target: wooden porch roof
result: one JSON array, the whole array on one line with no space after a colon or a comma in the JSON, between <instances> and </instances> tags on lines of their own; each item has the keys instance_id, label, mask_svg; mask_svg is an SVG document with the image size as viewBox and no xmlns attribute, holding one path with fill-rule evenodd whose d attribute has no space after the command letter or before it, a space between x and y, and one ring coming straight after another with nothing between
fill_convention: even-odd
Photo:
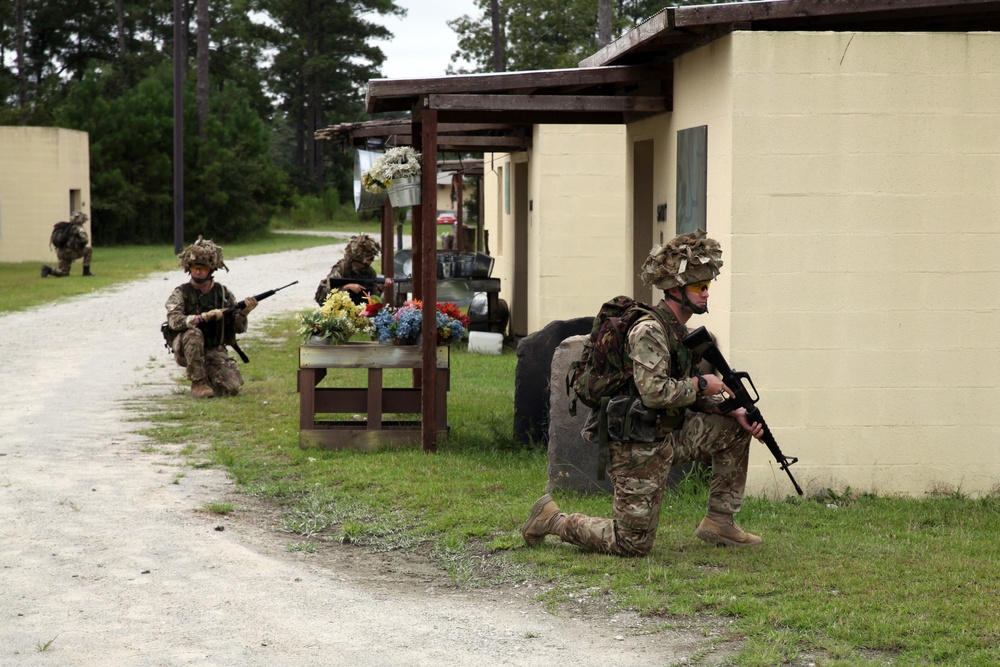
<instances>
[{"instance_id":1,"label":"wooden porch roof","mask_svg":"<svg viewBox=\"0 0 1000 667\"><path fill-rule=\"evenodd\" d=\"M581 62L580 67L589 67L667 62L690 50L735 30L860 31L910 32L915 31L1000 31L1000 2L993 0L769 0L765 1L716 4L665 8L614 42Z\"/></svg>"}]
</instances>

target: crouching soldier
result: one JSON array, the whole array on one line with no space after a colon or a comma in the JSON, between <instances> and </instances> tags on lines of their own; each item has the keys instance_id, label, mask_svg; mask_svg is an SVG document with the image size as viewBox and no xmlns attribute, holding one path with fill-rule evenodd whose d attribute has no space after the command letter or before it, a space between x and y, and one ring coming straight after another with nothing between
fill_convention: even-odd
<instances>
[{"instance_id":1,"label":"crouching soldier","mask_svg":"<svg viewBox=\"0 0 1000 667\"><path fill-rule=\"evenodd\" d=\"M235 360L229 357L227 345L235 345L235 334L246 332L248 314L257 306L255 297L248 297L242 310L226 313L226 309L238 304L230 289L214 281L214 272L221 268L229 272L223 260L223 249L209 240L203 240L200 235L198 240L178 255L180 267L191 276L189 281L177 287L166 302L167 320L171 338L170 344L177 363L187 369L187 376L191 381L191 395L197 398L237 394L244 383Z\"/></svg>"},{"instance_id":2,"label":"crouching soldier","mask_svg":"<svg viewBox=\"0 0 1000 667\"><path fill-rule=\"evenodd\" d=\"M41 277L45 278L49 276L64 277L69 275L72 262L77 259L82 259L82 275L86 277L94 277L91 271L92 249L89 243L89 237L84 227L89 217L81 212L76 212L69 221L56 223L50 238L50 246L55 250L58 261L56 269L44 264L41 270Z\"/></svg>"}]
</instances>

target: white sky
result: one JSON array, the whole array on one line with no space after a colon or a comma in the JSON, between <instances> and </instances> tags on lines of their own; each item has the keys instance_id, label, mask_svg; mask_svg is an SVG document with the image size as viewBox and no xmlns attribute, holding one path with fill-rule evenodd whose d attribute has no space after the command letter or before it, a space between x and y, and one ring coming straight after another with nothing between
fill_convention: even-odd
<instances>
[{"instance_id":1,"label":"white sky","mask_svg":"<svg viewBox=\"0 0 1000 667\"><path fill-rule=\"evenodd\" d=\"M445 22L465 15L475 18L479 13L474 0L395 0L397 5L408 10L407 16L401 20L397 17L375 17L379 22L383 23L394 36L391 42L375 42L387 56L382 68L382 77L393 79L444 76L452 55L458 49L458 37Z\"/></svg>"}]
</instances>

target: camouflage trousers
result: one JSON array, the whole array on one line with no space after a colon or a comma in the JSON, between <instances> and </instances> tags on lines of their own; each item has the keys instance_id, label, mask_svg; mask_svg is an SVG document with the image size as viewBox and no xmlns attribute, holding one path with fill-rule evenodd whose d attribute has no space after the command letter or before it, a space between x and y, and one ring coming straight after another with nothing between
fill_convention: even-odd
<instances>
[{"instance_id":1,"label":"camouflage trousers","mask_svg":"<svg viewBox=\"0 0 1000 667\"><path fill-rule=\"evenodd\" d=\"M57 250L56 254L59 261L57 267L52 271L51 275L58 277L68 276L70 273L72 261L76 259L83 259L82 266L87 267L91 265L92 257L92 247L86 246L82 251L64 250Z\"/></svg>"},{"instance_id":2,"label":"camouflage trousers","mask_svg":"<svg viewBox=\"0 0 1000 667\"><path fill-rule=\"evenodd\" d=\"M198 328L192 328L184 331L176 337L173 343L174 356L177 363L186 369L187 376L192 382L205 381L212 387L216 396L236 395L245 383L234 359L230 358L226 347L222 346L206 349L203 332Z\"/></svg>"},{"instance_id":3,"label":"camouflage trousers","mask_svg":"<svg viewBox=\"0 0 1000 667\"><path fill-rule=\"evenodd\" d=\"M639 556L648 554L652 548L658 525L666 478L671 466L710 458L713 467L707 509L731 514L738 512L742 504L746 482L750 436L732 417L688 412L683 428L674 431L659 443L610 442L610 460L608 472L613 484L614 494L611 519L591 517L581 514L568 514L559 535L563 541L591 550L622 556Z\"/></svg>"}]
</instances>

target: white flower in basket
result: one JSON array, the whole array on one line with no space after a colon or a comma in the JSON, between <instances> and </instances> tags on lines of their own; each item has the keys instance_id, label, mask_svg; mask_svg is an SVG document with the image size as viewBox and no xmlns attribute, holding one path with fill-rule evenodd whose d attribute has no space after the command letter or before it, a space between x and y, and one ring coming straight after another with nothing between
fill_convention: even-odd
<instances>
[{"instance_id":1,"label":"white flower in basket","mask_svg":"<svg viewBox=\"0 0 1000 667\"><path fill-rule=\"evenodd\" d=\"M403 178L419 177L421 170L421 154L409 146L401 146L390 149L375 160L370 169L362 175L362 186L366 191L376 194L388 189L393 185L393 181Z\"/></svg>"}]
</instances>

